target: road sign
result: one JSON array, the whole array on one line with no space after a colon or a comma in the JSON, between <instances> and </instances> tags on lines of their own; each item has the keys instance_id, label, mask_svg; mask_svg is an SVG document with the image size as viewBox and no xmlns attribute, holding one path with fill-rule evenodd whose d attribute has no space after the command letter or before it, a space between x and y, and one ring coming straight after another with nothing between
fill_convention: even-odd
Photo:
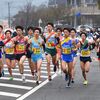
<instances>
[{"instance_id":1,"label":"road sign","mask_svg":"<svg viewBox=\"0 0 100 100\"><path fill-rule=\"evenodd\" d=\"M42 20L40 18L38 22L41 23L42 23Z\"/></svg>"},{"instance_id":2,"label":"road sign","mask_svg":"<svg viewBox=\"0 0 100 100\"><path fill-rule=\"evenodd\" d=\"M42 27L40 25L42 22L41 17L38 22L39 23L39 27Z\"/></svg>"}]
</instances>

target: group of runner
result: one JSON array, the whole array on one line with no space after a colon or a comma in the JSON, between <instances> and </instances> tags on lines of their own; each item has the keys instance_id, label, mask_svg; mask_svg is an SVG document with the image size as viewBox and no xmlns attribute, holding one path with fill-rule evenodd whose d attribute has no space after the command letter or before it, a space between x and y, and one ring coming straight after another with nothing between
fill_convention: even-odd
<instances>
[{"instance_id":1,"label":"group of runner","mask_svg":"<svg viewBox=\"0 0 100 100\"><path fill-rule=\"evenodd\" d=\"M87 33L83 31L77 37L77 33L75 29L73 28L60 28L60 27L55 30L54 29L53 23L47 23L47 30L42 34L42 38L41 35L41 29L37 27L33 28L32 26L30 27L28 27L27 32L28 32L26 36L24 34L24 28L21 26L16 26L15 28L17 33L15 37L12 37L12 31L10 30L6 30L4 34L1 32L3 32L3 28L0 24L0 76L1 78L4 74L4 71L2 54L6 55L5 56L6 64L8 68L8 71L10 76L9 80L13 80L13 76L12 69L14 69L16 67L16 63L17 63L19 67L19 71L21 75L22 79L22 80L24 83L26 82L24 72L24 66L23 64L27 57L29 64L30 69L33 77L33 79L35 75L37 76L36 83L38 85L41 79L41 67L44 56L43 54L45 54L45 57L47 61L47 65L48 79L50 81L52 80L50 67L51 63L51 59L54 66L54 69L53 67L54 72L58 72L61 70L65 75L65 80L68 81L66 86L68 87L71 86L71 83L74 83L75 73L75 67L77 59L78 53L80 53L80 64L84 80L83 84L86 85L88 84L88 81L86 76L89 71L90 67L91 57L91 50L96 49L97 54L99 62L100 64L100 34L98 39L97 35L96 35L90 39Z\"/></svg>"}]
</instances>

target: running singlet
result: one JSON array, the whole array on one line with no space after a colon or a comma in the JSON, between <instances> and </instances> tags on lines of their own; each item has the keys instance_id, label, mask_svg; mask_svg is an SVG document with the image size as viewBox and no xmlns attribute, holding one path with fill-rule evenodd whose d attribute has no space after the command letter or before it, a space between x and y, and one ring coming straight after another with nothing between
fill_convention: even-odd
<instances>
[{"instance_id":1,"label":"running singlet","mask_svg":"<svg viewBox=\"0 0 100 100\"><path fill-rule=\"evenodd\" d=\"M52 49L55 48L56 44L55 32L46 42L46 48ZM49 35L47 32L45 35L45 37L46 39Z\"/></svg>"},{"instance_id":2,"label":"running singlet","mask_svg":"<svg viewBox=\"0 0 100 100\"><path fill-rule=\"evenodd\" d=\"M14 54L14 47L12 47L12 40L10 40L10 41L6 43L4 47L6 55L7 54Z\"/></svg>"},{"instance_id":3,"label":"running singlet","mask_svg":"<svg viewBox=\"0 0 100 100\"><path fill-rule=\"evenodd\" d=\"M24 38L20 39L22 40L16 39L17 43L18 42L16 46L15 45L15 50L16 52L14 53L19 54L26 53L26 42Z\"/></svg>"},{"instance_id":4,"label":"running singlet","mask_svg":"<svg viewBox=\"0 0 100 100\"><path fill-rule=\"evenodd\" d=\"M41 55L42 54L42 50L40 44L42 41L43 40L39 38L38 41L39 42L35 42L34 38L32 38L32 50L33 54L38 55L36 54Z\"/></svg>"},{"instance_id":5,"label":"running singlet","mask_svg":"<svg viewBox=\"0 0 100 100\"><path fill-rule=\"evenodd\" d=\"M81 57L89 57L90 55L90 51L87 47L86 49L81 50Z\"/></svg>"},{"instance_id":6,"label":"running singlet","mask_svg":"<svg viewBox=\"0 0 100 100\"><path fill-rule=\"evenodd\" d=\"M82 48L80 52L81 52L81 55L79 56L84 57L90 57L90 53L89 46L86 46ZM83 43L82 47L84 45Z\"/></svg>"},{"instance_id":7,"label":"running singlet","mask_svg":"<svg viewBox=\"0 0 100 100\"><path fill-rule=\"evenodd\" d=\"M61 42L62 50L62 55L71 55L72 53L72 42L70 38L68 38L66 39Z\"/></svg>"}]
</instances>

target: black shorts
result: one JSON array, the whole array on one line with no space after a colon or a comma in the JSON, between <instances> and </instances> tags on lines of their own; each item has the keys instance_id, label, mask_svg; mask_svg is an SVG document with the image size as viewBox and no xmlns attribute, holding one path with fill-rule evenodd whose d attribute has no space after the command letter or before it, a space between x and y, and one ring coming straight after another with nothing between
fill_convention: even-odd
<instances>
[{"instance_id":1,"label":"black shorts","mask_svg":"<svg viewBox=\"0 0 100 100\"><path fill-rule=\"evenodd\" d=\"M20 61L21 57L26 55L24 54L26 53L21 53L23 54L16 54L15 57L16 60Z\"/></svg>"},{"instance_id":2,"label":"black shorts","mask_svg":"<svg viewBox=\"0 0 100 100\"><path fill-rule=\"evenodd\" d=\"M27 58L31 58L32 52L33 51L27 50L26 56Z\"/></svg>"},{"instance_id":3,"label":"black shorts","mask_svg":"<svg viewBox=\"0 0 100 100\"><path fill-rule=\"evenodd\" d=\"M15 60L15 54L5 54L5 58L6 58L10 60Z\"/></svg>"},{"instance_id":4,"label":"black shorts","mask_svg":"<svg viewBox=\"0 0 100 100\"><path fill-rule=\"evenodd\" d=\"M100 59L100 52L97 52L98 59Z\"/></svg>"},{"instance_id":5,"label":"black shorts","mask_svg":"<svg viewBox=\"0 0 100 100\"><path fill-rule=\"evenodd\" d=\"M85 63L89 61L90 62L92 62L91 57L81 57L80 55L80 61L84 62Z\"/></svg>"}]
</instances>

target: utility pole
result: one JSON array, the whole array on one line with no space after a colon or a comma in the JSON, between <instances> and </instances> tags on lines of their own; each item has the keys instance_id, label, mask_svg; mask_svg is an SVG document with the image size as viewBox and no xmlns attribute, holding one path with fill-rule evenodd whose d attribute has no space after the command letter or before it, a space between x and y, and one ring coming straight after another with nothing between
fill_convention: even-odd
<instances>
[{"instance_id":1,"label":"utility pole","mask_svg":"<svg viewBox=\"0 0 100 100\"><path fill-rule=\"evenodd\" d=\"M8 2L8 19L9 29L11 26L11 19L10 10L11 6L10 8L10 2Z\"/></svg>"},{"instance_id":2,"label":"utility pole","mask_svg":"<svg viewBox=\"0 0 100 100\"><path fill-rule=\"evenodd\" d=\"M75 9L74 14L75 18L74 16L74 27L78 26L77 25L77 18L76 13L77 5L76 0L74 0L74 5Z\"/></svg>"}]
</instances>

